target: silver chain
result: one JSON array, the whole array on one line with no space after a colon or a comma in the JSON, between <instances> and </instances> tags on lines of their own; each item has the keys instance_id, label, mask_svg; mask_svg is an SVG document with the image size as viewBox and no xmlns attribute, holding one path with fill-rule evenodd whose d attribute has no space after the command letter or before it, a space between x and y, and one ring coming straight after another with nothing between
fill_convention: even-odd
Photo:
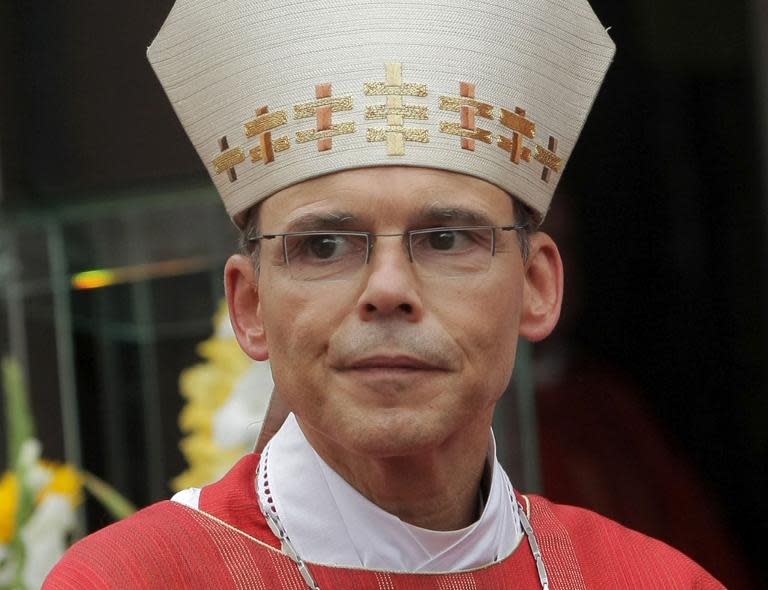
<instances>
[{"instance_id":1,"label":"silver chain","mask_svg":"<svg viewBox=\"0 0 768 590\"><path fill-rule=\"evenodd\" d=\"M276 513L264 506L259 496L259 505L269 527L275 536L280 540L282 552L295 563L307 587L313 590L320 590L306 563L299 555L292 543ZM516 505L519 517L531 551L534 558L542 590L549 590L549 580L540 549L535 533L522 505L511 493L512 502Z\"/></svg>"},{"instance_id":2,"label":"silver chain","mask_svg":"<svg viewBox=\"0 0 768 590\"><path fill-rule=\"evenodd\" d=\"M320 590L320 589L306 564L295 549L280 520L275 512L265 507L259 497L259 505L266 519L267 524L275 536L280 540L282 552L292 560L296 565L304 581L309 588L313 590Z\"/></svg>"},{"instance_id":3,"label":"silver chain","mask_svg":"<svg viewBox=\"0 0 768 590\"><path fill-rule=\"evenodd\" d=\"M530 548L534 558L542 590L549 590L549 581L546 569L543 560L541 551L535 534L529 519L519 501L513 495L512 500L516 503L519 517Z\"/></svg>"}]
</instances>

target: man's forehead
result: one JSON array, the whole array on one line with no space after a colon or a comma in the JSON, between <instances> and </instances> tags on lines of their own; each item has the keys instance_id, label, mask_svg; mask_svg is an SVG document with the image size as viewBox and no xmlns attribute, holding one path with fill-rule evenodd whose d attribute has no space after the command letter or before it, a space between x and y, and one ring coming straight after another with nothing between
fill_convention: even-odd
<instances>
[{"instance_id":1,"label":"man's forehead","mask_svg":"<svg viewBox=\"0 0 768 590\"><path fill-rule=\"evenodd\" d=\"M278 221L294 230L339 226L384 219L398 219L432 221L446 220L471 224L484 224L499 216L507 218L513 209L512 199L501 189L483 180L457 173L421 168L389 167L345 171L299 183L272 196L262 204L262 221Z\"/></svg>"}]
</instances>

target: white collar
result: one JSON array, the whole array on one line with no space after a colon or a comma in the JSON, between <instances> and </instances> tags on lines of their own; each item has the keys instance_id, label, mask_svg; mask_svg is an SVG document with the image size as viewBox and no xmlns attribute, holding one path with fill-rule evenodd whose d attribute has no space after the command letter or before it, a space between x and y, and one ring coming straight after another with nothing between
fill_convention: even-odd
<instances>
[{"instance_id":1,"label":"white collar","mask_svg":"<svg viewBox=\"0 0 768 590\"><path fill-rule=\"evenodd\" d=\"M512 486L495 456L495 442L492 435L488 458L492 474L487 502L478 521L460 531L433 531L411 525L378 507L353 488L324 462L309 444L292 413L264 450L259 464L258 493L263 505L274 509L295 548L305 561L318 564L413 572L452 572L483 566L504 558L513 552L523 536L519 517L510 498Z\"/></svg>"}]
</instances>

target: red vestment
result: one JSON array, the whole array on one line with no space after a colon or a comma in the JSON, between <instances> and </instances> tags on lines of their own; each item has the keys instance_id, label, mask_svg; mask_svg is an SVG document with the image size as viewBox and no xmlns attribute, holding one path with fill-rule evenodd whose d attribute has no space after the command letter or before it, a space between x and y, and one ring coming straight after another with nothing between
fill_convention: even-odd
<instances>
[{"instance_id":1,"label":"red vestment","mask_svg":"<svg viewBox=\"0 0 768 590\"><path fill-rule=\"evenodd\" d=\"M44 590L100 590L105 589L148 590L184 588L205 589L302 590L307 589L294 562L279 551L279 544L258 508L254 479L258 465L258 454L245 456L221 481L202 489L199 511L168 501L157 503L80 541L69 550L45 581ZM715 590L725 588L688 558L668 546L586 510L551 503L542 497L530 497L530 518L549 574L551 590L603 589L664 590L686 589ZM358 590L537 589L541 587L530 548L524 539L515 551L501 562L474 570L451 574L407 574L315 565L308 566L321 590L352 588Z\"/></svg>"}]
</instances>

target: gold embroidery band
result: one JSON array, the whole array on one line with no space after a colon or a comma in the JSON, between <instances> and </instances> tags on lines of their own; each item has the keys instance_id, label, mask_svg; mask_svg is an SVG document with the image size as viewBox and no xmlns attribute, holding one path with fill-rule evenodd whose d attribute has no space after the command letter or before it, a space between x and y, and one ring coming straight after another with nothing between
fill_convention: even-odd
<instances>
[{"instance_id":1,"label":"gold embroidery band","mask_svg":"<svg viewBox=\"0 0 768 590\"><path fill-rule=\"evenodd\" d=\"M243 149L240 145L236 147L225 151L215 158L212 163L214 168L215 174L220 174L226 171L230 173L230 181L233 182L237 180L234 169L235 166L245 161L245 154Z\"/></svg>"},{"instance_id":2,"label":"gold embroidery band","mask_svg":"<svg viewBox=\"0 0 768 590\"><path fill-rule=\"evenodd\" d=\"M293 106L295 119L302 119L314 117L318 109L325 107L331 107L331 112L340 112L353 110L353 100L351 96L344 97L333 97L323 98L313 102Z\"/></svg>"},{"instance_id":3,"label":"gold embroidery band","mask_svg":"<svg viewBox=\"0 0 768 590\"><path fill-rule=\"evenodd\" d=\"M481 102L471 98L441 96L439 99L439 109L448 112L461 112L461 107L466 106L473 107L477 116L492 120L494 119L493 106L489 104Z\"/></svg>"},{"instance_id":4,"label":"gold embroidery band","mask_svg":"<svg viewBox=\"0 0 768 590\"><path fill-rule=\"evenodd\" d=\"M338 135L351 134L356 132L356 124L353 122L347 122L335 125L332 125L330 129L320 131L313 129L305 131L300 131L296 133L296 142L301 144L331 138Z\"/></svg>"},{"instance_id":5,"label":"gold embroidery band","mask_svg":"<svg viewBox=\"0 0 768 590\"><path fill-rule=\"evenodd\" d=\"M458 123L444 122L440 122L440 132L469 139L478 140L488 144L492 144L493 140L491 131L480 129L473 130L465 129Z\"/></svg>"},{"instance_id":6,"label":"gold embroidery band","mask_svg":"<svg viewBox=\"0 0 768 590\"><path fill-rule=\"evenodd\" d=\"M529 148L522 146L522 137L516 133L512 140L503 136L499 136L497 146L510 153L512 162L519 164L521 160L528 162L531 160L531 151Z\"/></svg>"},{"instance_id":7,"label":"gold embroidery band","mask_svg":"<svg viewBox=\"0 0 768 590\"><path fill-rule=\"evenodd\" d=\"M408 119L423 120L428 120L428 107L416 106L395 106L375 105L366 107L365 118L369 120L382 119L386 119L391 116L397 116Z\"/></svg>"},{"instance_id":8,"label":"gold embroidery band","mask_svg":"<svg viewBox=\"0 0 768 590\"><path fill-rule=\"evenodd\" d=\"M389 85L385 82L377 82L373 83L364 83L364 94L367 96L399 96L424 97L428 96L427 85L421 84L406 83L398 85Z\"/></svg>"},{"instance_id":9,"label":"gold embroidery band","mask_svg":"<svg viewBox=\"0 0 768 590\"><path fill-rule=\"evenodd\" d=\"M258 162L264 159L265 152L267 153L266 162L267 163L273 160L275 157L268 152L273 151L274 153L285 151L291 147L290 140L287 136L283 136L273 142L270 140L268 143L268 147L258 146L250 150L250 154L252 162Z\"/></svg>"},{"instance_id":10,"label":"gold embroidery band","mask_svg":"<svg viewBox=\"0 0 768 590\"><path fill-rule=\"evenodd\" d=\"M502 125L531 139L534 139L536 134L536 123L526 118L524 110L517 108L514 113L505 109L501 109L500 121Z\"/></svg>"},{"instance_id":11,"label":"gold embroidery band","mask_svg":"<svg viewBox=\"0 0 768 590\"><path fill-rule=\"evenodd\" d=\"M251 138L274 129L288 122L287 114L283 111L277 111L272 113L267 113L259 115L255 119L244 124L246 137Z\"/></svg>"}]
</instances>

